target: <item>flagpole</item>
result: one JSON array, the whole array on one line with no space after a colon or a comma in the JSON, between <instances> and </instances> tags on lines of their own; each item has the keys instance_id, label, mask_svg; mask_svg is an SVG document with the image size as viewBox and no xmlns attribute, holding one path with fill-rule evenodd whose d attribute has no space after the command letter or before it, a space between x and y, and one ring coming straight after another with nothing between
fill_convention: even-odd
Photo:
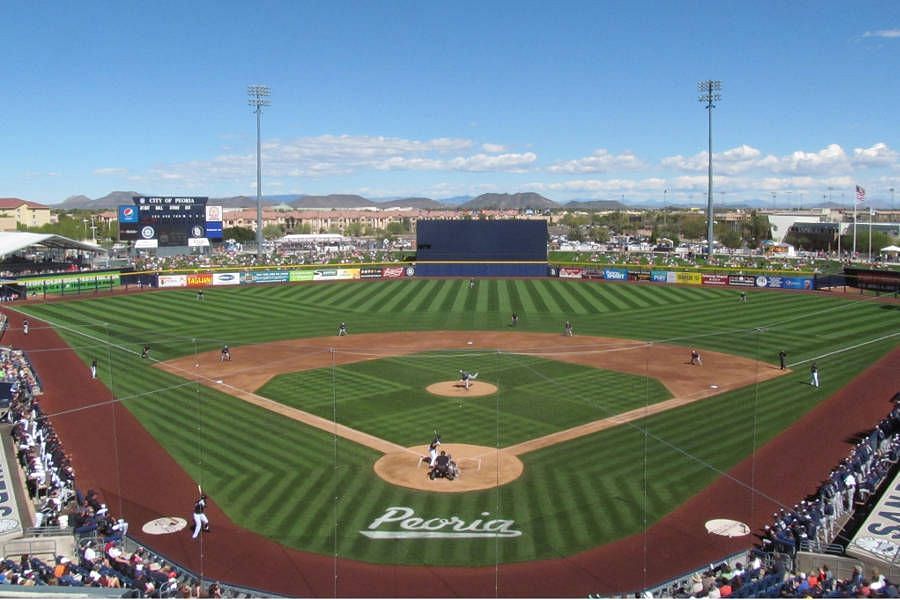
<instances>
[{"instance_id":1,"label":"flagpole","mask_svg":"<svg viewBox=\"0 0 900 600\"><path fill-rule=\"evenodd\" d=\"M870 264L872 261L872 222L874 215L874 207L870 206L869 209L869 215L868 246L868 260Z\"/></svg>"},{"instance_id":2,"label":"flagpole","mask_svg":"<svg viewBox=\"0 0 900 600\"><path fill-rule=\"evenodd\" d=\"M857 205L859 201L858 194L857 190L857 196L854 200L853 205L853 225L852 248L851 261L855 259L856 255L856 241L857 219Z\"/></svg>"}]
</instances>

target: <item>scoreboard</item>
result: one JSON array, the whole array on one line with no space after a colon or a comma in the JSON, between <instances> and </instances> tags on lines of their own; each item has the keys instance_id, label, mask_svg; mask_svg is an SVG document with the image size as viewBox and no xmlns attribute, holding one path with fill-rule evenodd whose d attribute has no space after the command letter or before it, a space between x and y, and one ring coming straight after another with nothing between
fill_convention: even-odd
<instances>
[{"instance_id":1,"label":"scoreboard","mask_svg":"<svg viewBox=\"0 0 900 600\"><path fill-rule=\"evenodd\" d=\"M210 238L221 239L222 235L221 218L221 211L207 210L221 207L207 207L207 197L192 197L134 196L133 200L134 206L120 206L118 211L119 229L119 240L124 241L134 241L136 247L159 247L207 245ZM207 222L207 214L219 214L218 222ZM199 244L202 239L205 243Z\"/></svg>"}]
</instances>

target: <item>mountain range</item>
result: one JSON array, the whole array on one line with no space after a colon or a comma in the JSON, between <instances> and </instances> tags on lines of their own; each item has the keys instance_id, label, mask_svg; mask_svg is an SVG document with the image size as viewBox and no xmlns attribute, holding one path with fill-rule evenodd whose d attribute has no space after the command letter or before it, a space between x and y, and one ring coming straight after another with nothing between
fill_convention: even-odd
<instances>
[{"instance_id":1,"label":"mountain range","mask_svg":"<svg viewBox=\"0 0 900 600\"><path fill-rule=\"evenodd\" d=\"M663 200L654 200L627 204L614 200L574 200L561 204L533 192L510 193L487 193L476 197L460 196L436 200L424 197L410 197L371 199L351 194L312 195L290 194L263 196L261 204L265 207L284 205L297 209L347 209L373 207L381 209L398 208L408 208L428 210L560 210L599 211L622 210L629 208L645 209L669 207L682 209L687 206L704 209L706 204L704 199L676 202L669 198L665 205ZM82 195L72 196L51 207L64 210L95 210L114 209L120 205L131 205L133 196L145 195L134 191L115 191L100 198L92 199ZM209 205L220 205L227 208L256 208L256 196L233 196L209 199ZM769 199L751 199L740 202L716 203L716 209L750 209L773 208ZM830 202L814 205L818 208L853 208ZM888 209L888 204L875 201L874 208ZM778 208L800 208L799 202L787 207L779 204Z\"/></svg>"}]
</instances>

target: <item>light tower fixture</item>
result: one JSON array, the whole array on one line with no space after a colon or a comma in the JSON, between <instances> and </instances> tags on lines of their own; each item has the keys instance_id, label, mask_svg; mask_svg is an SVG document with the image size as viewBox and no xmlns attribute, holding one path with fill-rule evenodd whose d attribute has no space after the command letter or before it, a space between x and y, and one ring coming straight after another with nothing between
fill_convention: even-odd
<instances>
[{"instance_id":1,"label":"light tower fixture","mask_svg":"<svg viewBox=\"0 0 900 600\"><path fill-rule=\"evenodd\" d=\"M706 80L698 83L698 91L700 92L699 101L706 104L705 108L708 110L708 187L707 218L707 259L711 258L713 253L714 222L713 205L712 136L712 110L715 106L715 103L721 99L721 81L717 80Z\"/></svg>"},{"instance_id":2,"label":"light tower fixture","mask_svg":"<svg viewBox=\"0 0 900 600\"><path fill-rule=\"evenodd\" d=\"M253 108L256 115L257 135L257 227L256 235L257 245L257 255L261 256L263 252L263 225L261 199L262 198L261 177L261 154L260 129L262 108L271 104L269 99L270 93L270 87L263 85L250 85L248 88L248 103Z\"/></svg>"}]
</instances>

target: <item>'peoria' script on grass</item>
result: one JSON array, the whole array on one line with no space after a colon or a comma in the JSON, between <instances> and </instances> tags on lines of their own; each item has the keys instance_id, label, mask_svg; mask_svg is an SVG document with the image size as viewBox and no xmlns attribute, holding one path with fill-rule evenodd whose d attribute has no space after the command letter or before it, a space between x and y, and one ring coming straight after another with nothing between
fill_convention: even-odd
<instances>
[{"instance_id":1,"label":"'peoria' script on grass","mask_svg":"<svg viewBox=\"0 0 900 600\"><path fill-rule=\"evenodd\" d=\"M496 519L486 520L482 518L467 522L455 515L448 518L442 517L424 518L415 516L414 509L407 507L390 507L370 524L367 529L359 531L364 536L375 539L447 538L489 538L518 537L523 533L513 528L514 520ZM490 512L481 512L482 517L490 517Z\"/></svg>"}]
</instances>

